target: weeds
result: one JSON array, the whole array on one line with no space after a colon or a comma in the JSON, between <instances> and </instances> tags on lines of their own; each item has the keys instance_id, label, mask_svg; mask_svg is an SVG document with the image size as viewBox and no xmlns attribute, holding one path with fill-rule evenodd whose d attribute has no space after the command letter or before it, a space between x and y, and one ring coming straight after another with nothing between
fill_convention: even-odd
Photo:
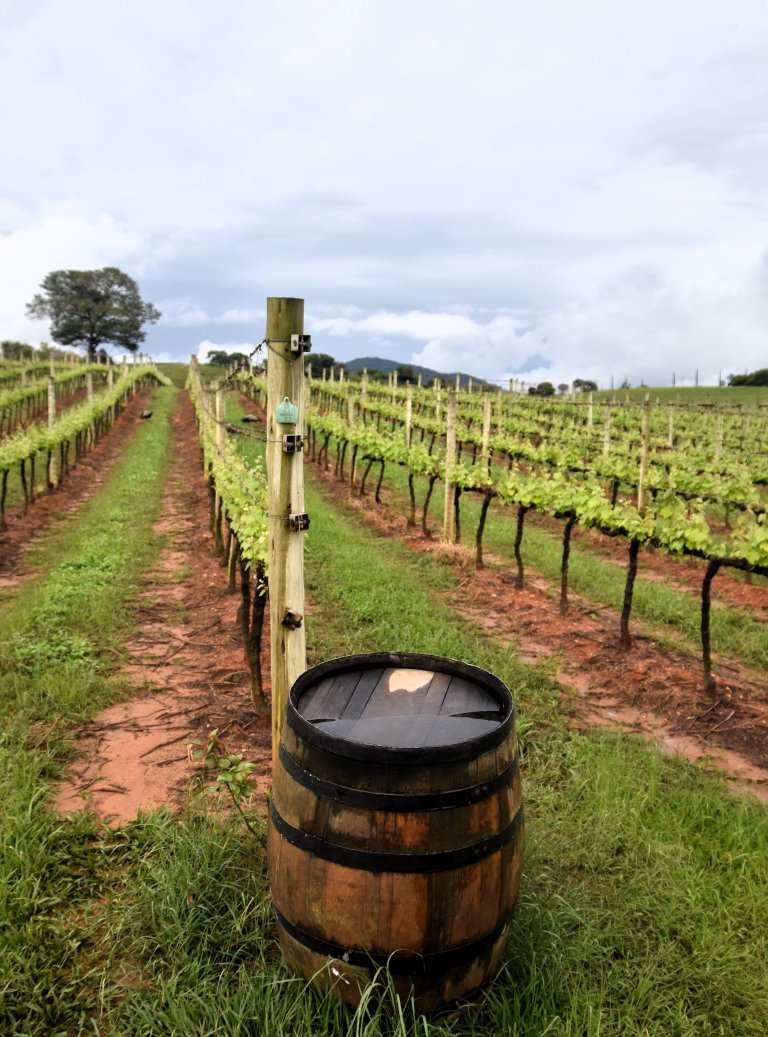
<instances>
[{"instance_id":1,"label":"weeds","mask_svg":"<svg viewBox=\"0 0 768 1037\"><path fill-rule=\"evenodd\" d=\"M203 764L204 768L212 773L214 780L213 784L203 784L197 792L227 793L234 807L251 833L258 837L258 833L245 813L242 804L251 798L253 791L252 776L255 765L244 760L243 755L230 753L219 737L218 730L214 729L210 733L205 744L195 742L191 743L190 756L192 760Z\"/></svg>"}]
</instances>

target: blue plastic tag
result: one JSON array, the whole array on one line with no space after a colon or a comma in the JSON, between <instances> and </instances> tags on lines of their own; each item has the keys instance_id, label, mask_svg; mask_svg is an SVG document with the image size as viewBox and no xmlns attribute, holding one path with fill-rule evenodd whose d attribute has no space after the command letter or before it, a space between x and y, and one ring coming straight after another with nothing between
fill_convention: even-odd
<instances>
[{"instance_id":1,"label":"blue plastic tag","mask_svg":"<svg viewBox=\"0 0 768 1037\"><path fill-rule=\"evenodd\" d=\"M281 424L296 425L298 418L298 408L290 401L289 397L285 397L282 403L277 406L276 411L277 422Z\"/></svg>"}]
</instances>

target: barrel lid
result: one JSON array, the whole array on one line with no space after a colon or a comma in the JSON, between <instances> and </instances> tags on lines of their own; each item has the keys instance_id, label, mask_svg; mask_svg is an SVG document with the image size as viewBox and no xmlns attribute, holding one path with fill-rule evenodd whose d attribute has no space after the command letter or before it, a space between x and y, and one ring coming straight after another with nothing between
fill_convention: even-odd
<instances>
[{"instance_id":1,"label":"barrel lid","mask_svg":"<svg viewBox=\"0 0 768 1037\"><path fill-rule=\"evenodd\" d=\"M407 653L380 653L335 659L311 668L299 677L291 689L286 719L297 735L311 743L340 756L391 763L440 762L470 758L504 742L514 721L514 706L508 689L497 677L480 668L457 660Z\"/></svg>"}]
</instances>

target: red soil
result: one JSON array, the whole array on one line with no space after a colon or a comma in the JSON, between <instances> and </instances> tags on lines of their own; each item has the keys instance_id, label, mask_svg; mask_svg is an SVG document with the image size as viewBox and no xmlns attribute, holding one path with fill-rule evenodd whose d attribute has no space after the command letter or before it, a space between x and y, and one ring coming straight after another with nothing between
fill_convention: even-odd
<instances>
[{"instance_id":1,"label":"red soil","mask_svg":"<svg viewBox=\"0 0 768 1037\"><path fill-rule=\"evenodd\" d=\"M239 597L227 594L225 572L215 554L209 530L209 504L201 467L193 407L186 395L172 421L174 465L166 486L162 514L154 530L168 538L154 568L146 574L138 608L138 629L127 647L129 655L121 674L142 694L102 712L83 730L77 758L59 792L59 808L65 810L86 808L114 825L135 818L139 811L163 806L182 807L191 783L200 783L202 767L191 759L191 744L205 745L212 730L217 730L228 751L242 754L256 765L255 793L265 792L271 777L271 720L253 707L237 617ZM264 670L268 672L268 628L265 633Z\"/></svg>"}]
</instances>

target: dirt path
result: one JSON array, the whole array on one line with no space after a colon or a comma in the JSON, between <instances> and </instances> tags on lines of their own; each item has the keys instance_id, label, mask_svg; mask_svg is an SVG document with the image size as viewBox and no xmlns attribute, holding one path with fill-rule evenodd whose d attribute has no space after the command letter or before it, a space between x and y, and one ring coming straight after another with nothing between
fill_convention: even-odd
<instances>
[{"instance_id":1,"label":"dirt path","mask_svg":"<svg viewBox=\"0 0 768 1037\"><path fill-rule=\"evenodd\" d=\"M321 470L314 466L327 489L357 511L362 520L382 535L402 537L414 550L445 553L462 576L458 598L454 590L445 600L464 617L505 644L513 644L522 659L533 664L554 662L558 681L573 693L571 702L572 722L576 727L596 726L636 733L659 742L669 750L717 767L762 799L768 801L768 682L739 663L720 658L714 661L719 678L717 698L703 690L700 662L683 653L663 648L642 633L642 624L633 620L634 646L628 653L618 647L618 613L572 595L568 616L561 616L555 589L540 576L528 573L524 589L517 589L510 573L500 568L500 560L487 555L488 568L475 572L473 555L468 549L447 547L406 527L405 517L385 503L376 506L371 492L363 499L335 477L332 468Z\"/></svg>"},{"instance_id":2,"label":"dirt path","mask_svg":"<svg viewBox=\"0 0 768 1037\"><path fill-rule=\"evenodd\" d=\"M8 508L6 514L8 528L0 533L0 587L12 587L34 574L25 569L25 555L28 549L53 523L71 515L90 499L107 480L138 424L141 411L146 407L151 395L151 389L143 389L128 401L110 430L76 465L70 467L68 475L57 489L38 498L25 510L24 502L20 501Z\"/></svg>"},{"instance_id":3,"label":"dirt path","mask_svg":"<svg viewBox=\"0 0 768 1037\"><path fill-rule=\"evenodd\" d=\"M202 474L193 407L186 393L171 420L173 465L166 484L161 517L154 530L168 538L154 568L146 574L138 608L138 629L127 647L129 657L122 673L139 694L102 712L82 733L77 756L57 800L62 811L86 808L113 825L136 818L138 811L164 806L182 807L190 782L200 777L201 768L189 759L190 742L204 743L215 728L230 752L242 752L257 765L257 794L266 787L271 774L271 731L269 717L259 716L251 705L249 679L246 671L237 616L239 597L227 594L225 574L213 550L213 541L208 531L208 498ZM264 672L268 674L268 630L265 636Z\"/></svg>"}]
</instances>

